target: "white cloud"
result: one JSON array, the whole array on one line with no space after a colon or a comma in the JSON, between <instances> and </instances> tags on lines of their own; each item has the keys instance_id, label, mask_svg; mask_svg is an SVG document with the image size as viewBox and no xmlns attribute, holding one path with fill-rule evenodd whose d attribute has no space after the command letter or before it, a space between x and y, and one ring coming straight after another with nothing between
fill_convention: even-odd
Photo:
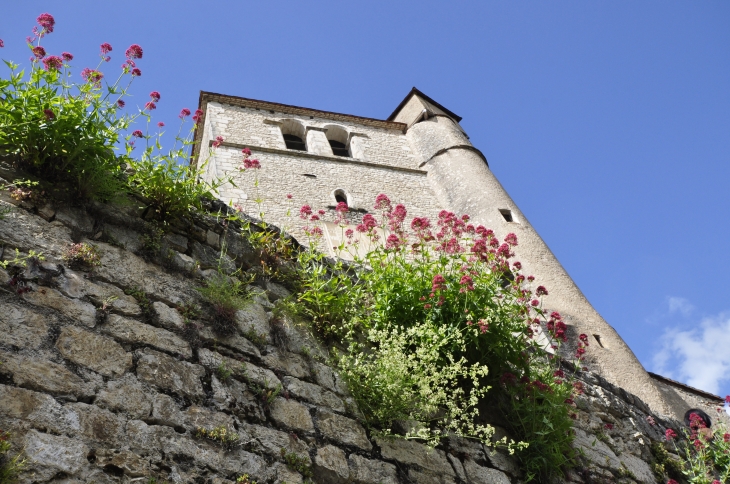
<instances>
[{"instance_id":1,"label":"white cloud","mask_svg":"<svg viewBox=\"0 0 730 484\"><path fill-rule=\"evenodd\" d=\"M653 357L655 372L686 383L691 386L713 393L718 394L723 383L730 382L730 313L722 313L718 315L702 319L697 326L689 330L674 328L667 329L661 339L661 348ZM692 307L689 302L680 298L675 298L680 300L675 307L675 311L682 311L682 308ZM672 311L672 298L670 298L670 311Z\"/></svg>"},{"instance_id":2,"label":"white cloud","mask_svg":"<svg viewBox=\"0 0 730 484\"><path fill-rule=\"evenodd\" d=\"M687 318L695 308L687 299L679 297L668 297L669 314L674 314L678 312Z\"/></svg>"}]
</instances>

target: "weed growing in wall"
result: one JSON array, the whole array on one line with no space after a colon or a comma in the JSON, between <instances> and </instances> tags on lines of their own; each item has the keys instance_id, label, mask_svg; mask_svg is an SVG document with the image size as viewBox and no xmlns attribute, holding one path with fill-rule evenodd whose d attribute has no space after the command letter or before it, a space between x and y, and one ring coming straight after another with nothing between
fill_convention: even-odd
<instances>
[{"instance_id":1,"label":"weed growing in wall","mask_svg":"<svg viewBox=\"0 0 730 484\"><path fill-rule=\"evenodd\" d=\"M76 243L78 244L73 244L65 249L62 255L62 259L73 268L91 268L98 267L101 263L100 257L96 248L96 247L87 243Z\"/></svg>"},{"instance_id":2,"label":"weed growing in wall","mask_svg":"<svg viewBox=\"0 0 730 484\"><path fill-rule=\"evenodd\" d=\"M249 297L246 288L247 284L234 276L229 276L221 272L218 272L206 281L205 285L197 289L203 297L212 307L214 312L212 329L222 336L230 335L235 332L236 324L235 315L237 311L244 308L248 302Z\"/></svg>"},{"instance_id":3,"label":"weed growing in wall","mask_svg":"<svg viewBox=\"0 0 730 484\"><path fill-rule=\"evenodd\" d=\"M16 478L26 465L26 461L20 455L10 456L11 445L9 441L10 435L6 432L0 430L0 484L9 484L16 482Z\"/></svg>"}]
</instances>

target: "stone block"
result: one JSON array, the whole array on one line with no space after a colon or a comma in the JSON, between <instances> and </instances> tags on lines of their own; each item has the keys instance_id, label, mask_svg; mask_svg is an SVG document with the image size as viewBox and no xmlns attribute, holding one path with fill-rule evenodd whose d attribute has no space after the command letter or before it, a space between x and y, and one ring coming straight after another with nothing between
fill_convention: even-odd
<instances>
[{"instance_id":1,"label":"stone block","mask_svg":"<svg viewBox=\"0 0 730 484\"><path fill-rule=\"evenodd\" d=\"M270 352L262 357L263 362L271 369L280 371L288 375L298 378L308 378L310 375L309 364L305 358L297 354L280 350L272 349Z\"/></svg>"},{"instance_id":2,"label":"stone block","mask_svg":"<svg viewBox=\"0 0 730 484\"><path fill-rule=\"evenodd\" d=\"M135 253L140 251L142 247L142 242L140 233L130 229L121 227L115 225L105 224L102 230L104 239L111 244L118 246Z\"/></svg>"},{"instance_id":3,"label":"stone block","mask_svg":"<svg viewBox=\"0 0 730 484\"><path fill-rule=\"evenodd\" d=\"M92 304L65 297L57 290L46 287L43 287L25 294L24 299L35 306L46 307L54 309L63 315L87 327L93 328L96 323L96 309Z\"/></svg>"},{"instance_id":4,"label":"stone block","mask_svg":"<svg viewBox=\"0 0 730 484\"><path fill-rule=\"evenodd\" d=\"M128 353L117 343L112 339L72 326L65 326L62 330L56 343L57 348L63 357L75 363L86 367L108 377L118 377L124 374L132 365L132 355Z\"/></svg>"},{"instance_id":5,"label":"stone block","mask_svg":"<svg viewBox=\"0 0 730 484\"><path fill-rule=\"evenodd\" d=\"M189 363L176 360L169 356L154 350L145 349L136 351L138 358L137 375L140 380L163 389L168 390L183 396L194 399L202 398L204 393L200 379L206 374L203 367Z\"/></svg>"},{"instance_id":6,"label":"stone block","mask_svg":"<svg viewBox=\"0 0 730 484\"><path fill-rule=\"evenodd\" d=\"M522 475L519 465L516 458L497 450L485 448L485 452L490 466L514 476L519 477Z\"/></svg>"},{"instance_id":7,"label":"stone block","mask_svg":"<svg viewBox=\"0 0 730 484\"><path fill-rule=\"evenodd\" d=\"M184 320L181 314L174 308L172 308L161 302L157 301L151 304L154 316L154 320L159 326L172 331L182 329L184 326Z\"/></svg>"},{"instance_id":8,"label":"stone block","mask_svg":"<svg viewBox=\"0 0 730 484\"><path fill-rule=\"evenodd\" d=\"M96 406L82 403L73 403L66 406L69 410L73 411L78 415L81 435L93 440L112 444L116 444L122 439L124 432L125 420L109 411Z\"/></svg>"},{"instance_id":9,"label":"stone block","mask_svg":"<svg viewBox=\"0 0 730 484\"><path fill-rule=\"evenodd\" d=\"M39 432L35 430L30 430L25 437L24 453L27 459L29 468L43 468L50 469L53 474L60 472L72 475L78 472L87 461L88 447L80 441L61 436L55 436Z\"/></svg>"},{"instance_id":10,"label":"stone block","mask_svg":"<svg viewBox=\"0 0 730 484\"><path fill-rule=\"evenodd\" d=\"M203 407L193 405L188 408L183 414L186 428L192 432L199 428L203 428L208 430L222 426L229 430L234 430L234 421L233 417L225 413L209 410Z\"/></svg>"},{"instance_id":11,"label":"stone block","mask_svg":"<svg viewBox=\"0 0 730 484\"><path fill-rule=\"evenodd\" d=\"M258 359L261 355L259 349L247 339L239 335L235 334L227 337L223 337L215 334L209 327L203 327L199 332L199 336L203 342L223 346L246 355L253 356Z\"/></svg>"},{"instance_id":12,"label":"stone block","mask_svg":"<svg viewBox=\"0 0 730 484\"><path fill-rule=\"evenodd\" d=\"M21 348L32 349L38 348L45 340L48 334L48 321L53 322L54 318L45 316L27 307L3 301L3 308L0 312L0 343Z\"/></svg>"},{"instance_id":13,"label":"stone block","mask_svg":"<svg viewBox=\"0 0 730 484\"><path fill-rule=\"evenodd\" d=\"M63 366L46 360L15 355L8 353L0 352L0 374L10 375L17 386L48 393L53 395L72 399L94 395L94 390L92 386Z\"/></svg>"},{"instance_id":14,"label":"stone block","mask_svg":"<svg viewBox=\"0 0 730 484\"><path fill-rule=\"evenodd\" d=\"M220 235L210 230L206 231L206 242L207 244L215 249L220 249Z\"/></svg>"},{"instance_id":15,"label":"stone block","mask_svg":"<svg viewBox=\"0 0 730 484\"><path fill-rule=\"evenodd\" d=\"M444 474L453 477L455 474L443 451L436 449L430 449L424 445L414 441L398 439L382 439L378 438L377 443L381 449L381 454L384 459L393 460L406 464L416 464L423 468L439 474Z\"/></svg>"},{"instance_id":16,"label":"stone block","mask_svg":"<svg viewBox=\"0 0 730 484\"><path fill-rule=\"evenodd\" d=\"M618 470L620 467L620 461L613 451L604 443L593 436L586 434L582 429L575 428L575 439L572 445L590 461L596 465L602 467L609 467Z\"/></svg>"},{"instance_id":17,"label":"stone block","mask_svg":"<svg viewBox=\"0 0 730 484\"><path fill-rule=\"evenodd\" d=\"M103 468L108 466L112 466L123 471L124 475L131 477L140 477L148 475L150 470L149 461L135 453L125 450L118 450L100 449L96 451L96 465Z\"/></svg>"},{"instance_id":18,"label":"stone block","mask_svg":"<svg viewBox=\"0 0 730 484\"><path fill-rule=\"evenodd\" d=\"M639 483L646 484L656 484L657 482L656 477L655 477L651 468L647 462L633 455L626 453L624 453L618 456L618 457L623 467L629 471Z\"/></svg>"},{"instance_id":19,"label":"stone block","mask_svg":"<svg viewBox=\"0 0 730 484\"><path fill-rule=\"evenodd\" d=\"M188 343L173 333L169 331L116 315L112 314L108 318L107 322L100 327L101 331L123 342L133 344L144 344L188 358L192 357L192 351Z\"/></svg>"},{"instance_id":20,"label":"stone block","mask_svg":"<svg viewBox=\"0 0 730 484\"><path fill-rule=\"evenodd\" d=\"M275 458L281 458L281 448L288 452L292 452L306 459L307 463L311 465L311 459L309 456L309 448L305 442L294 434L280 431L270 428L258 425L249 425L244 428L250 435L255 444L253 450L256 452L263 452Z\"/></svg>"},{"instance_id":21,"label":"stone block","mask_svg":"<svg viewBox=\"0 0 730 484\"><path fill-rule=\"evenodd\" d=\"M307 401L316 405L327 407L339 412L345 412L345 406L341 399L331 392L311 383L305 382L292 377L284 377L282 381L285 389L289 392L290 395Z\"/></svg>"},{"instance_id":22,"label":"stone block","mask_svg":"<svg viewBox=\"0 0 730 484\"><path fill-rule=\"evenodd\" d=\"M314 427L308 408L302 404L293 400L289 400L279 397L271 404L270 414L273 421L282 426L296 430L308 431L312 431Z\"/></svg>"},{"instance_id":23,"label":"stone block","mask_svg":"<svg viewBox=\"0 0 730 484\"><path fill-rule=\"evenodd\" d=\"M0 384L0 415L29 422L32 427L49 431L60 434L68 434L77 432L80 428L78 415L64 406L60 405L55 399L48 395L20 388Z\"/></svg>"},{"instance_id":24,"label":"stone block","mask_svg":"<svg viewBox=\"0 0 730 484\"><path fill-rule=\"evenodd\" d=\"M464 469L468 478L470 483L477 484L510 484L509 478L502 472L498 470L480 466L468 458L464 463Z\"/></svg>"},{"instance_id":25,"label":"stone block","mask_svg":"<svg viewBox=\"0 0 730 484\"><path fill-rule=\"evenodd\" d=\"M262 305L255 303L251 303L243 309L236 312L236 321L240 331L244 336L251 335L250 339L260 339L267 345L271 344L271 340L269 320L270 318Z\"/></svg>"},{"instance_id":26,"label":"stone block","mask_svg":"<svg viewBox=\"0 0 730 484\"><path fill-rule=\"evenodd\" d=\"M109 381L105 389L101 390L98 394L94 402L97 405L115 412L122 412L134 419L145 419L149 417L151 412L152 403L148 394L139 382L131 375L125 375L122 379Z\"/></svg>"},{"instance_id":27,"label":"stone block","mask_svg":"<svg viewBox=\"0 0 730 484\"><path fill-rule=\"evenodd\" d=\"M354 446L367 451L372 450L372 445L368 439L364 428L356 421L342 416L327 410L318 409L316 424L318 430L328 439L333 440L342 444Z\"/></svg>"},{"instance_id":28,"label":"stone block","mask_svg":"<svg viewBox=\"0 0 730 484\"><path fill-rule=\"evenodd\" d=\"M315 380L318 385L328 390L335 391L335 375L333 370L328 366L323 364L316 361L312 361L312 372Z\"/></svg>"},{"instance_id":29,"label":"stone block","mask_svg":"<svg viewBox=\"0 0 730 484\"><path fill-rule=\"evenodd\" d=\"M462 463L458 458L451 454L446 454L447 458L451 464L455 472L457 477L463 481L467 481L464 468Z\"/></svg>"},{"instance_id":30,"label":"stone block","mask_svg":"<svg viewBox=\"0 0 730 484\"><path fill-rule=\"evenodd\" d=\"M153 424L167 426L182 429L186 421L185 415L172 397L164 394L155 394L152 398L152 412L150 416L146 421Z\"/></svg>"},{"instance_id":31,"label":"stone block","mask_svg":"<svg viewBox=\"0 0 730 484\"><path fill-rule=\"evenodd\" d=\"M398 484L397 471L395 465L376 460L372 460L355 454L351 454L348 459L350 475L350 480L355 484Z\"/></svg>"},{"instance_id":32,"label":"stone block","mask_svg":"<svg viewBox=\"0 0 730 484\"><path fill-rule=\"evenodd\" d=\"M188 250L188 239L180 234L172 233L167 233L163 238L163 243L174 250L179 252L184 253Z\"/></svg>"},{"instance_id":33,"label":"stone block","mask_svg":"<svg viewBox=\"0 0 730 484\"><path fill-rule=\"evenodd\" d=\"M420 471L416 469L410 469L408 472L408 478L410 483L417 484L456 484L455 480L449 476L435 474L429 471Z\"/></svg>"},{"instance_id":34,"label":"stone block","mask_svg":"<svg viewBox=\"0 0 730 484\"><path fill-rule=\"evenodd\" d=\"M345 454L342 450L332 445L329 445L318 449L314 461L313 470L316 482L323 484L339 484L347 481L349 477L349 469Z\"/></svg>"},{"instance_id":35,"label":"stone block","mask_svg":"<svg viewBox=\"0 0 730 484\"><path fill-rule=\"evenodd\" d=\"M236 271L236 266L233 260L226 254L221 257L220 252L210 246L202 244L194 240L190 241L192 257L200 263L200 269L219 269L226 274L231 274Z\"/></svg>"},{"instance_id":36,"label":"stone block","mask_svg":"<svg viewBox=\"0 0 730 484\"><path fill-rule=\"evenodd\" d=\"M303 479L302 475L295 471L289 469L287 465L280 462L276 462L273 467L276 472L276 480L273 482L276 484L303 484Z\"/></svg>"}]
</instances>

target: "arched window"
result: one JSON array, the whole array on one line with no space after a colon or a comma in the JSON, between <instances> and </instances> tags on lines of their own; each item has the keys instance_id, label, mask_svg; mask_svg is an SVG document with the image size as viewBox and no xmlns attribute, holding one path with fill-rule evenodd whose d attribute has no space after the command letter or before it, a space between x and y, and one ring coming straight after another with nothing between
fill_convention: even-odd
<instances>
[{"instance_id":1,"label":"arched window","mask_svg":"<svg viewBox=\"0 0 730 484\"><path fill-rule=\"evenodd\" d=\"M292 149L295 150L306 151L306 146L302 138L292 134L285 134L283 135L287 150L288 149Z\"/></svg>"},{"instance_id":2,"label":"arched window","mask_svg":"<svg viewBox=\"0 0 730 484\"><path fill-rule=\"evenodd\" d=\"M330 139L329 143L332 149L332 151L335 156L339 156L350 157L350 153L346 145L338 141Z\"/></svg>"},{"instance_id":3,"label":"arched window","mask_svg":"<svg viewBox=\"0 0 730 484\"><path fill-rule=\"evenodd\" d=\"M348 145L349 141L349 134L347 130L340 126L336 125L325 125L326 132L326 136L331 147L334 156L351 157L350 149Z\"/></svg>"},{"instance_id":4,"label":"arched window","mask_svg":"<svg viewBox=\"0 0 730 484\"><path fill-rule=\"evenodd\" d=\"M305 130L304 126L300 121L293 119L286 119L281 121L280 126L281 131L286 148L289 149L301 151L307 151L307 148L305 140Z\"/></svg>"},{"instance_id":5,"label":"arched window","mask_svg":"<svg viewBox=\"0 0 730 484\"><path fill-rule=\"evenodd\" d=\"M334 196L337 203L343 202L344 203L348 203L347 196L344 190L339 189L334 191Z\"/></svg>"}]
</instances>

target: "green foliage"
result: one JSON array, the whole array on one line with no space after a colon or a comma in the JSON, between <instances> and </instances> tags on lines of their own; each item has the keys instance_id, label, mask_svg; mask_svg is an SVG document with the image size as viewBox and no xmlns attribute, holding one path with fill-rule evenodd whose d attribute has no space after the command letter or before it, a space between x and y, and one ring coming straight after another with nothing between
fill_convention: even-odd
<instances>
[{"instance_id":1,"label":"green foliage","mask_svg":"<svg viewBox=\"0 0 730 484\"><path fill-rule=\"evenodd\" d=\"M220 381L225 382L229 380L233 372L228 368L225 362L221 362L216 369L216 375Z\"/></svg>"},{"instance_id":2,"label":"green foliage","mask_svg":"<svg viewBox=\"0 0 730 484\"><path fill-rule=\"evenodd\" d=\"M213 328L219 335L231 335L235 330L235 312L244 308L248 302L248 294L246 288L247 284L237 278L219 272L206 281L205 285L197 289L205 300L210 303L214 310L213 321Z\"/></svg>"},{"instance_id":3,"label":"green foliage","mask_svg":"<svg viewBox=\"0 0 730 484\"><path fill-rule=\"evenodd\" d=\"M712 430L708 429L700 419L694 420L690 417L690 429L683 429L684 439L680 440L671 439L675 450L680 459L673 467L677 467L690 484L711 484L717 480L722 483L730 482L730 433L722 422L718 422ZM666 467L671 467L672 459L665 458L662 463L658 457L658 462ZM664 470L655 466L655 471Z\"/></svg>"},{"instance_id":4,"label":"green foliage","mask_svg":"<svg viewBox=\"0 0 730 484\"><path fill-rule=\"evenodd\" d=\"M147 318L152 318L152 304L147 294L140 288L136 286L133 286L124 290L125 294L129 295L135 298L141 309L143 314Z\"/></svg>"},{"instance_id":5,"label":"green foliage","mask_svg":"<svg viewBox=\"0 0 730 484\"><path fill-rule=\"evenodd\" d=\"M239 435L231 431L224 426L219 426L212 429L197 428L195 434L195 438L204 438L218 443L229 451L239 444L240 439Z\"/></svg>"},{"instance_id":6,"label":"green foliage","mask_svg":"<svg viewBox=\"0 0 730 484\"><path fill-rule=\"evenodd\" d=\"M11 445L9 441L10 434L0 430L0 484L10 484L16 482L17 477L26 465L26 461L22 459L20 454L14 456L10 456Z\"/></svg>"},{"instance_id":7,"label":"green foliage","mask_svg":"<svg viewBox=\"0 0 730 484\"><path fill-rule=\"evenodd\" d=\"M310 239L310 251L300 254L302 311L313 320L314 329L337 344L335 355L337 364L373 433L392 434L393 423L406 422L405 438L421 438L433 446L447 433L477 439L492 445L493 430L480 410L485 402L500 410L518 443L504 439L497 443L515 451L528 480L546 481L563 473L574 461L572 423L574 366L561 367L561 358L556 358L567 329L559 314L542 311L539 298L548 291L520 273L521 265L509 260L518 238L510 233L501 244L488 228L468 226L468 219L443 211L434 230L427 219L413 219L411 232L404 228L405 206L392 207L384 195L380 195L380 220L366 214L356 236L352 230L346 233L345 207L338 207L336 221L343 229L340 255L355 259L354 263L331 262L316 251L323 237L318 227L304 227ZM587 337L582 334L577 358L584 354ZM359 257L359 243L368 246L367 256ZM306 205L301 212L305 218L312 210Z\"/></svg>"},{"instance_id":8,"label":"green foliage","mask_svg":"<svg viewBox=\"0 0 730 484\"><path fill-rule=\"evenodd\" d=\"M88 83L71 84L69 80L71 75L66 65L63 70L44 70L40 62L34 61L28 74L14 63L6 61L11 73L8 78L0 79L0 98L5 99L0 105L0 150L11 155L16 166L49 181L66 183L71 191L70 195L84 199L110 199L123 190L123 162L113 153L120 133L128 127L133 118L118 115L115 101L127 92L118 86L122 75L114 85L104 88L90 76Z\"/></svg>"},{"instance_id":9,"label":"green foliage","mask_svg":"<svg viewBox=\"0 0 730 484\"><path fill-rule=\"evenodd\" d=\"M73 244L65 249L62 256L63 260L67 262L72 267L90 267L92 268L101 265L100 257L95 246L85 243L76 243L78 244Z\"/></svg>"},{"instance_id":10,"label":"green foliage","mask_svg":"<svg viewBox=\"0 0 730 484\"><path fill-rule=\"evenodd\" d=\"M293 452L287 452L285 448L281 448L280 451L282 457L290 469L299 473L306 479L313 477L313 473L308 459L306 457L300 456Z\"/></svg>"},{"instance_id":11,"label":"green foliage","mask_svg":"<svg viewBox=\"0 0 730 484\"><path fill-rule=\"evenodd\" d=\"M251 480L249 474L245 474L236 478L236 483L241 484L257 484L257 482Z\"/></svg>"},{"instance_id":12,"label":"green foliage","mask_svg":"<svg viewBox=\"0 0 730 484\"><path fill-rule=\"evenodd\" d=\"M264 382L264 385L260 385L250 380L247 380L248 386L252 393L257 396L264 408L269 408L270 406L282 391L282 386L278 384L274 386L267 381Z\"/></svg>"},{"instance_id":13,"label":"green foliage","mask_svg":"<svg viewBox=\"0 0 730 484\"><path fill-rule=\"evenodd\" d=\"M44 260L44 256L41 253L31 250L26 254L21 253L19 249L15 248L14 255L12 258L5 260L0 260L0 268L6 269L10 266L26 267L28 262L32 260L37 260L41 261Z\"/></svg>"}]
</instances>

